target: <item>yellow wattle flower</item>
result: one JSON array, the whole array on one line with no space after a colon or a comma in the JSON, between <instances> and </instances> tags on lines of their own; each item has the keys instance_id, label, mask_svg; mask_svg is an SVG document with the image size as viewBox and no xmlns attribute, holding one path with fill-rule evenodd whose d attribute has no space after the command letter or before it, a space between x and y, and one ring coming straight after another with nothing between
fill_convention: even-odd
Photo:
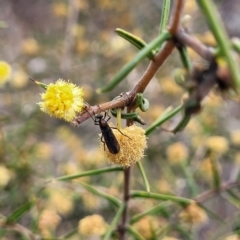
<instances>
[{"instance_id":1,"label":"yellow wattle flower","mask_svg":"<svg viewBox=\"0 0 240 240\"><path fill-rule=\"evenodd\" d=\"M5 84L9 78L11 74L12 70L10 65L6 62L4 61L0 61L0 86Z\"/></svg>"},{"instance_id":2,"label":"yellow wattle flower","mask_svg":"<svg viewBox=\"0 0 240 240\"><path fill-rule=\"evenodd\" d=\"M84 94L83 90L75 85L75 84L67 82L61 79L59 79L56 83L52 83L47 86L46 92L41 94L42 102L38 103L39 106L42 111L50 115L50 116L54 116L58 118L63 119L69 122L71 122L75 116L75 115L83 110L84 104L83 96Z\"/></svg>"},{"instance_id":3,"label":"yellow wattle flower","mask_svg":"<svg viewBox=\"0 0 240 240\"><path fill-rule=\"evenodd\" d=\"M120 146L120 151L116 154L112 154L108 149L106 145L104 148L104 145L101 141L101 149L104 155L109 161L109 162L114 164L119 165L126 167L128 167L135 163L143 158L144 154L144 150L147 146L147 140L144 129L135 125L130 126L120 130L122 131L120 132L116 129L112 129L113 132Z\"/></svg>"}]
</instances>

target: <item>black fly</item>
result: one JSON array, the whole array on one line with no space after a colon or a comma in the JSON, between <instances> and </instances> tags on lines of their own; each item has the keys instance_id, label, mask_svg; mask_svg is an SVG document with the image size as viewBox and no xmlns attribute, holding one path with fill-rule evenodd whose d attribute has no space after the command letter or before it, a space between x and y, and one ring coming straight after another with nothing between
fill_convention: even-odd
<instances>
[{"instance_id":1,"label":"black fly","mask_svg":"<svg viewBox=\"0 0 240 240\"><path fill-rule=\"evenodd\" d=\"M95 119L94 121L95 125L99 125L100 128L102 133L101 140L104 144L104 149L105 147L105 143L107 147L110 153L111 152L113 154L117 154L120 150L120 146L111 128L108 123L111 117L106 113L108 112L104 112L104 115L100 113L95 115ZM105 118L108 117L107 119Z\"/></svg>"},{"instance_id":2,"label":"black fly","mask_svg":"<svg viewBox=\"0 0 240 240\"><path fill-rule=\"evenodd\" d=\"M123 135L129 138L130 139L127 135L123 134L118 128L109 126L108 122L111 118L108 114L108 113L104 111L104 114L101 113L95 114L95 119L88 111L86 107L85 109L89 114L94 121L94 124L99 126L101 130L102 134L101 138L101 142L103 142L104 146L104 151L105 149L105 145L107 145L107 147L110 153L115 154L117 154L120 150L120 146L117 139L112 130L112 129L116 129L117 130Z\"/></svg>"}]
</instances>

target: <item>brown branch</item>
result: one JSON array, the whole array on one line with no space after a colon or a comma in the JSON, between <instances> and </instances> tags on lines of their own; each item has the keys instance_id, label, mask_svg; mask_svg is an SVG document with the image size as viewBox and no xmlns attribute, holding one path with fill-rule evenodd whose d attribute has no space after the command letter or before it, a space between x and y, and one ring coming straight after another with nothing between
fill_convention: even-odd
<instances>
[{"instance_id":1,"label":"brown branch","mask_svg":"<svg viewBox=\"0 0 240 240\"><path fill-rule=\"evenodd\" d=\"M9 224L6 225L5 222L5 216L4 219L0 219L0 230L1 228L4 229L18 232L27 238L27 239L32 240L38 240L42 239L42 237L36 234L35 234L31 231L25 227L17 223ZM3 215L0 216L3 217Z\"/></svg>"},{"instance_id":2,"label":"brown branch","mask_svg":"<svg viewBox=\"0 0 240 240\"><path fill-rule=\"evenodd\" d=\"M200 194L193 199L198 203L201 203L216 195L229 190L236 187L240 187L240 181L236 181L234 182L230 182L222 184L218 189L214 189L208 190Z\"/></svg>"},{"instance_id":3,"label":"brown branch","mask_svg":"<svg viewBox=\"0 0 240 240\"><path fill-rule=\"evenodd\" d=\"M125 208L122 215L122 219L121 223L118 228L119 238L120 240L124 240L126 236L126 225L128 221L129 204L130 196L130 186L131 180L130 182L131 177L132 167L130 167L124 169L124 178L123 189L124 187L123 194L123 201L125 204Z\"/></svg>"},{"instance_id":4,"label":"brown branch","mask_svg":"<svg viewBox=\"0 0 240 240\"><path fill-rule=\"evenodd\" d=\"M195 37L187 33L182 29L179 29L177 33L176 34L175 38L184 45L192 49L193 50L204 59L210 61L212 60L215 54L215 53L214 49L206 46Z\"/></svg>"},{"instance_id":5,"label":"brown branch","mask_svg":"<svg viewBox=\"0 0 240 240\"><path fill-rule=\"evenodd\" d=\"M78 126L83 122L92 116L89 114L93 115L110 109L123 107L127 106L132 105L134 100L137 93L142 93L158 70L163 64L168 57L172 52L174 48L174 45L172 41L168 41L163 47L159 53L157 53L153 61L151 61L146 71L135 86L133 88L130 92L123 94L123 96L108 102L95 106L91 106L88 110L88 112L84 112L79 116L74 119L73 124L74 126Z\"/></svg>"},{"instance_id":6,"label":"brown branch","mask_svg":"<svg viewBox=\"0 0 240 240\"><path fill-rule=\"evenodd\" d=\"M139 81L130 92L131 97L132 95L134 96L137 94L135 93L140 93L144 92L144 91L151 80L154 76L158 70L163 64L168 57L172 52L174 48L175 47L173 42L172 41L168 41L163 47L160 52L156 54L153 61L151 61L146 71Z\"/></svg>"},{"instance_id":7,"label":"brown branch","mask_svg":"<svg viewBox=\"0 0 240 240\"><path fill-rule=\"evenodd\" d=\"M185 2L185 0L177 0L177 2L174 8L174 10L172 14L171 13L172 17L171 22L170 24L169 31L173 37L174 36L175 36L180 26L182 14Z\"/></svg>"},{"instance_id":8,"label":"brown branch","mask_svg":"<svg viewBox=\"0 0 240 240\"><path fill-rule=\"evenodd\" d=\"M130 92L123 94L123 96L108 102L95 106L91 106L88 110L88 112L85 112L75 118L73 122L72 122L74 126L78 126L92 116L89 114L93 115L110 109L124 107L129 106L133 106L135 98L137 93L143 93L147 86L158 70L163 64L168 57L172 52L175 46L172 41L167 41L161 50L156 54L154 58L150 63L147 69L136 85L133 88ZM176 2L173 13L173 17L169 27L169 31L174 34L178 31L180 24L181 17L184 4L184 0L176 0Z\"/></svg>"}]
</instances>

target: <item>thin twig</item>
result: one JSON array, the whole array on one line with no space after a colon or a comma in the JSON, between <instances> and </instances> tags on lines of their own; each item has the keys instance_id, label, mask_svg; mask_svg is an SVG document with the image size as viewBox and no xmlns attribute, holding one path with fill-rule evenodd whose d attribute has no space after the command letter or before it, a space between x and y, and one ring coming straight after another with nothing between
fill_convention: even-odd
<instances>
[{"instance_id":1,"label":"thin twig","mask_svg":"<svg viewBox=\"0 0 240 240\"><path fill-rule=\"evenodd\" d=\"M196 202L201 203L218 194L224 192L233 188L238 187L240 186L240 181L234 181L236 182L231 182L225 183L221 185L220 186L218 189L211 189L204 192L195 197L194 199Z\"/></svg>"},{"instance_id":2,"label":"thin twig","mask_svg":"<svg viewBox=\"0 0 240 240\"><path fill-rule=\"evenodd\" d=\"M42 239L39 235L35 234L30 230L20 224L16 223L6 225L4 219L1 219L0 222L0 228L4 228L4 229L18 232L22 235L26 237L27 239L32 240L38 240Z\"/></svg>"}]
</instances>

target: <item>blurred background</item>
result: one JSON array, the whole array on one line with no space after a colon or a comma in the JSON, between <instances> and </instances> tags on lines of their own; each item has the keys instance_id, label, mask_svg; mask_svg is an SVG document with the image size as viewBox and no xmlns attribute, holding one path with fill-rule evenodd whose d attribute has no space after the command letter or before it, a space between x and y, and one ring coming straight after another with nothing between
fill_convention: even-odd
<instances>
[{"instance_id":1,"label":"blurred background","mask_svg":"<svg viewBox=\"0 0 240 240\"><path fill-rule=\"evenodd\" d=\"M153 0L149 1L139 0L128 1L94 0L9 0L0 2L0 60L8 63L11 68L11 74L7 82L0 80L0 214L7 216L24 203L33 199L37 203L18 221L21 225L44 237L56 237L61 236L77 228L79 220L88 215L99 214L103 216L106 222L110 223L115 213L114 208L106 201L82 189L76 180L69 182L46 182L50 179L64 175L111 166L103 156L99 147L99 129L90 119L76 128L65 122L51 117L40 111L37 103L41 101L40 96L43 90L28 79L30 77L47 84L63 79L68 80L82 87L85 92L85 99L91 106L111 100L119 94L130 90L137 83L150 61L145 60L114 90L108 94L97 95L95 90L108 82L138 51L114 32L115 28L122 28L140 37L149 42L158 35L161 13L162 1ZM170 134L158 129L149 136L146 156L142 161L151 185L153 192L174 194L178 196L192 197L211 188L213 183L213 162L222 182L235 181L239 175L240 159L240 123L239 98L234 101L214 91L206 99L202 112L193 118L185 130L175 135ZM231 196L226 194L208 200L203 204L217 215L188 220L183 226L194 239L208 239L230 233L239 228L238 213L240 193L235 189ZM182 65L175 50L147 88L145 95L151 104L148 112L140 114L149 126L167 107L180 105L184 92L173 80L171 72ZM207 27L206 22L194 1L187 0L184 12L192 17L187 23L188 30L208 46L215 46L215 41ZM147 239L160 239L152 234L153 230L160 231L170 224L185 221L179 214L173 219L165 213L149 217L136 223L136 229ZM81 180L121 199L122 195L122 173L108 173L95 177L86 177ZM240 4L237 0L226 0L217 2L230 36L239 36ZM154 206L159 202L148 200L132 200L131 213L136 214ZM143 182L138 170L134 168L132 188L144 190ZM19 233L0 229L0 239L24 239ZM162 234L162 240L169 236L173 239L188 239L175 229ZM181 119L181 113L163 126L168 129L173 129ZM194 64L202 64L203 60L189 49L189 54ZM180 212L180 206L172 205L166 208L166 212ZM192 176L194 187L189 187L188 174ZM75 234L71 239L79 239L79 235Z\"/></svg>"}]
</instances>

